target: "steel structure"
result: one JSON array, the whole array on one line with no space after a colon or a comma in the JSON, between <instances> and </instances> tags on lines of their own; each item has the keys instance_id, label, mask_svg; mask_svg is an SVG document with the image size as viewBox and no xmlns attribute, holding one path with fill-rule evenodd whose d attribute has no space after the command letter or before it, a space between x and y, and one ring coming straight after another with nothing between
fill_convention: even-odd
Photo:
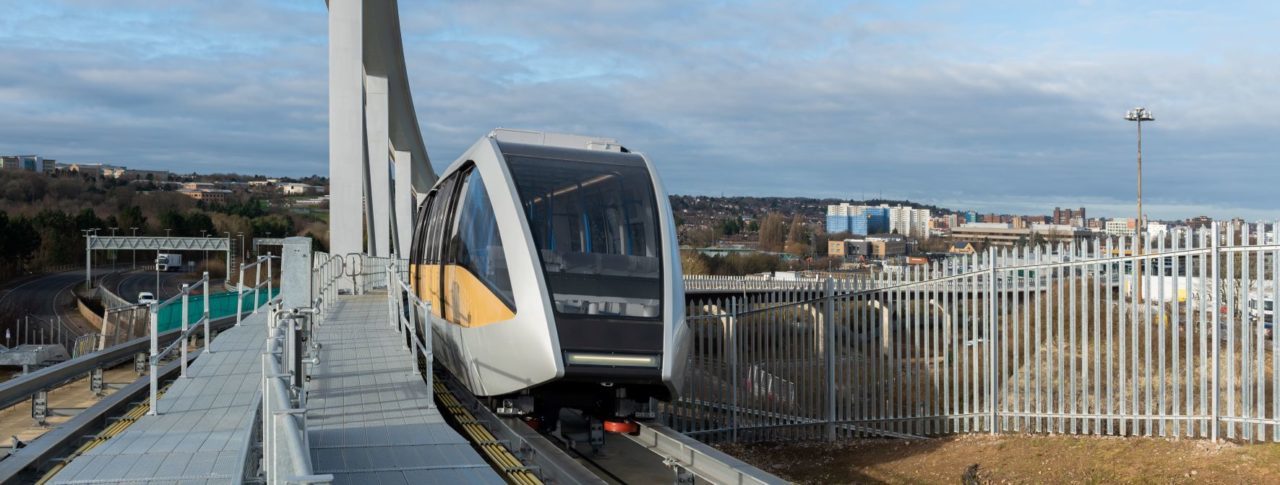
<instances>
[{"instance_id":1,"label":"steel structure","mask_svg":"<svg viewBox=\"0 0 1280 485\"><path fill-rule=\"evenodd\" d=\"M329 18L330 227L342 228L331 232L330 248L335 254L365 253L375 256L386 256L408 246L415 194L426 194L436 180L419 128L405 67L396 0L329 0Z\"/></svg>"},{"instance_id":2,"label":"steel structure","mask_svg":"<svg viewBox=\"0 0 1280 485\"><path fill-rule=\"evenodd\" d=\"M92 250L123 250L136 251L140 250L155 251L222 251L226 253L226 266L227 274L231 274L231 243L229 238L209 237L157 237L135 236L98 236L90 234L86 239L86 287L91 286Z\"/></svg>"}]
</instances>

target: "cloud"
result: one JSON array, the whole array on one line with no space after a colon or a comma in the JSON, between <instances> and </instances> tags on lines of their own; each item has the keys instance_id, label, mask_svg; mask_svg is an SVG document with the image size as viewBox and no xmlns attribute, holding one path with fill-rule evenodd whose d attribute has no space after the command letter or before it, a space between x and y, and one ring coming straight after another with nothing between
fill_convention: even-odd
<instances>
[{"instance_id":1,"label":"cloud","mask_svg":"<svg viewBox=\"0 0 1280 485\"><path fill-rule=\"evenodd\" d=\"M1034 5L933 2L565 2L400 2L410 80L428 149L440 167L495 126L608 135L654 159L669 190L678 193L773 195L858 198L879 194L984 211L1048 212L1054 206L1093 205L1095 214L1125 216L1134 191L1135 126L1120 118L1126 108L1146 104L1159 118L1144 129L1147 202L1154 217L1249 215L1262 218L1275 211L1266 181L1277 173L1269 135L1280 128L1280 108L1274 35L1267 23L1276 7L1262 3L1227 9L1154 3ZM37 152L64 159L203 171L228 170L298 175L327 172L326 23L323 4L274 0L123 2L64 1L35 4L0 0L12 13L0 22L0 73L0 133L0 151Z\"/></svg>"}]
</instances>

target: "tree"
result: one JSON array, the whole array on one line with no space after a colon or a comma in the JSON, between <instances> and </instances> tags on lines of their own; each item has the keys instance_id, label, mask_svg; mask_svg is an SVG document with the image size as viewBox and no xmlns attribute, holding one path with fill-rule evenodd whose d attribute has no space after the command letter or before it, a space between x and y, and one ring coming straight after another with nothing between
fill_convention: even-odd
<instances>
[{"instance_id":1,"label":"tree","mask_svg":"<svg viewBox=\"0 0 1280 485\"><path fill-rule=\"evenodd\" d=\"M130 231L126 234L133 234L130 228L137 227L142 233L146 233L146 218L142 213L141 207L134 205L121 211L117 216L117 221L122 231Z\"/></svg>"},{"instance_id":2,"label":"tree","mask_svg":"<svg viewBox=\"0 0 1280 485\"><path fill-rule=\"evenodd\" d=\"M808 236L803 218L797 213L791 221L785 246L786 252L799 256L803 256L810 251Z\"/></svg>"},{"instance_id":3,"label":"tree","mask_svg":"<svg viewBox=\"0 0 1280 485\"><path fill-rule=\"evenodd\" d=\"M734 235L740 233L742 228L741 219L723 219L718 226L719 233L728 236Z\"/></svg>"},{"instance_id":4,"label":"tree","mask_svg":"<svg viewBox=\"0 0 1280 485\"><path fill-rule=\"evenodd\" d=\"M683 274L697 275L710 274L710 265L708 264L706 256L696 251L681 251L681 261Z\"/></svg>"},{"instance_id":5,"label":"tree","mask_svg":"<svg viewBox=\"0 0 1280 485\"><path fill-rule=\"evenodd\" d=\"M31 258L32 254L40 247L41 239L30 220L20 217L10 219L6 212L0 210L0 275L7 276L15 274L21 269L23 262Z\"/></svg>"},{"instance_id":6,"label":"tree","mask_svg":"<svg viewBox=\"0 0 1280 485\"><path fill-rule=\"evenodd\" d=\"M771 212L766 215L760 226L759 246L762 251L779 252L783 250L786 242L786 234L783 217L781 214Z\"/></svg>"}]
</instances>

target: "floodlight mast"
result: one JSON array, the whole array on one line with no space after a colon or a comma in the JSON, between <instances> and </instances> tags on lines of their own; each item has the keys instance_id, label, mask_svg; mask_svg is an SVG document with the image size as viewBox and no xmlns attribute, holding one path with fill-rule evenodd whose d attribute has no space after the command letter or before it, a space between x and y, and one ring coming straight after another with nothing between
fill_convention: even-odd
<instances>
[{"instance_id":1,"label":"floodlight mast","mask_svg":"<svg viewBox=\"0 0 1280 485\"><path fill-rule=\"evenodd\" d=\"M1137 122L1137 218L1135 222L1135 234L1137 235L1135 253L1140 257L1143 253L1143 239L1146 226L1142 208L1142 190L1143 186L1142 167L1142 121L1154 121L1154 115L1144 107L1135 107L1126 113L1125 120ZM1134 265L1136 272L1137 286L1135 296L1135 301L1140 301L1143 295L1142 262L1135 258Z\"/></svg>"}]
</instances>

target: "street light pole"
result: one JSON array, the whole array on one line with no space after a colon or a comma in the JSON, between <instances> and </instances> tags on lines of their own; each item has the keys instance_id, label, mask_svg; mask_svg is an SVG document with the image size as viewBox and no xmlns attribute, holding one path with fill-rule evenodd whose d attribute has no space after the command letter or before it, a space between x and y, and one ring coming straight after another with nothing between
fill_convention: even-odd
<instances>
[{"instance_id":1,"label":"street light pole","mask_svg":"<svg viewBox=\"0 0 1280 485\"><path fill-rule=\"evenodd\" d=\"M230 279L232 271L232 259L233 261L231 246L232 239L231 237L232 233L228 231L225 231L227 244L226 259L225 263L224 285Z\"/></svg>"},{"instance_id":2,"label":"street light pole","mask_svg":"<svg viewBox=\"0 0 1280 485\"><path fill-rule=\"evenodd\" d=\"M137 244L136 240L131 243L135 247L131 251L131 256L132 260L131 265L132 265L132 269L136 269L136 244ZM133 237L136 238L137 234L138 227L131 227Z\"/></svg>"},{"instance_id":3,"label":"street light pole","mask_svg":"<svg viewBox=\"0 0 1280 485\"><path fill-rule=\"evenodd\" d=\"M161 301L160 284L160 265L163 260L158 255L155 261L156 289L156 290L153 298L157 301ZM152 331L156 331L153 328Z\"/></svg>"},{"instance_id":4,"label":"street light pole","mask_svg":"<svg viewBox=\"0 0 1280 485\"><path fill-rule=\"evenodd\" d=\"M1142 121L1154 121L1153 113L1142 107L1136 107L1126 113L1125 119L1137 122L1137 218L1135 222L1135 232L1137 236L1135 252L1138 256L1143 256L1143 239L1145 235L1145 220L1142 208L1142 190L1143 186L1142 167ZM1134 263L1136 270L1137 282L1135 300L1139 302L1143 295L1143 288L1142 261L1136 257Z\"/></svg>"},{"instance_id":5,"label":"street light pole","mask_svg":"<svg viewBox=\"0 0 1280 485\"><path fill-rule=\"evenodd\" d=\"M208 256L207 245L206 248L203 252L203 256L202 265L207 267L208 263ZM207 238L207 230L201 230L201 238ZM203 241L202 244L208 243L207 241Z\"/></svg>"},{"instance_id":6,"label":"street light pole","mask_svg":"<svg viewBox=\"0 0 1280 485\"><path fill-rule=\"evenodd\" d=\"M117 251L113 249L110 253L113 270L115 270ZM111 236L114 238L116 235L116 231L120 228L116 227L109 228L112 230Z\"/></svg>"}]
</instances>

